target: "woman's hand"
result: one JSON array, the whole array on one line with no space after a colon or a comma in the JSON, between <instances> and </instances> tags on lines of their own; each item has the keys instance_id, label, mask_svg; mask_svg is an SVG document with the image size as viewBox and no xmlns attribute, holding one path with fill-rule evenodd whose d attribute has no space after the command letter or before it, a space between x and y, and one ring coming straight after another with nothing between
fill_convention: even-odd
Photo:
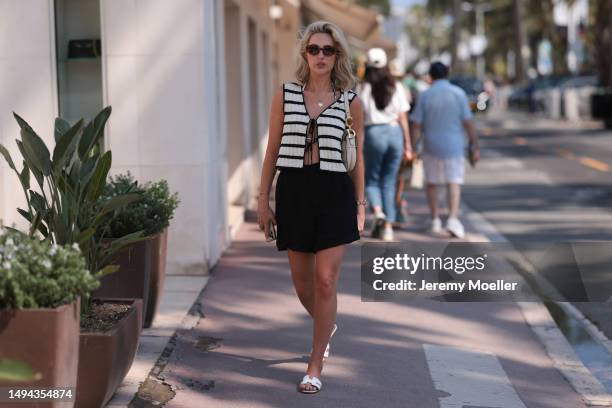
<instances>
[{"instance_id":1,"label":"woman's hand","mask_svg":"<svg viewBox=\"0 0 612 408\"><path fill-rule=\"evenodd\" d=\"M269 237L270 231L270 223L276 225L276 221L275 216L269 205L269 201L262 198L258 200L258 207L257 211L258 217L258 222L260 230L264 231L266 238Z\"/></svg>"},{"instance_id":2,"label":"woman's hand","mask_svg":"<svg viewBox=\"0 0 612 408\"><path fill-rule=\"evenodd\" d=\"M365 210L365 206L363 205L358 205L357 208L357 222L358 230L359 232L363 232L365 223L365 216L366 218Z\"/></svg>"},{"instance_id":3,"label":"woman's hand","mask_svg":"<svg viewBox=\"0 0 612 408\"><path fill-rule=\"evenodd\" d=\"M403 160L406 162L410 162L413 158L413 152L411 148L409 147L407 148L405 148L404 151Z\"/></svg>"}]
</instances>

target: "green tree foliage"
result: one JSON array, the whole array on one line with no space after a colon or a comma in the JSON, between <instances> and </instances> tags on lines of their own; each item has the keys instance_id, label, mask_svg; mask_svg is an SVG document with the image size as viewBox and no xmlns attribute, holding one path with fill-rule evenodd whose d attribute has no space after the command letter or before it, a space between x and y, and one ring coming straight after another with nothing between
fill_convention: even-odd
<instances>
[{"instance_id":1,"label":"green tree foliage","mask_svg":"<svg viewBox=\"0 0 612 408\"><path fill-rule=\"evenodd\" d=\"M590 22L589 20L590 29L587 35L587 46L595 63L595 67L600 76L601 84L607 87L612 87L612 1L608 0L592 0L589 5L590 13Z\"/></svg>"},{"instance_id":2,"label":"green tree foliage","mask_svg":"<svg viewBox=\"0 0 612 408\"><path fill-rule=\"evenodd\" d=\"M410 10L409 19L405 27L407 33L410 38L412 45L419 51L419 58L430 59L435 55L449 49L450 45L450 31L448 28L448 23L444 21L445 17L443 14L432 13L428 8L421 5L415 5Z\"/></svg>"}]
</instances>

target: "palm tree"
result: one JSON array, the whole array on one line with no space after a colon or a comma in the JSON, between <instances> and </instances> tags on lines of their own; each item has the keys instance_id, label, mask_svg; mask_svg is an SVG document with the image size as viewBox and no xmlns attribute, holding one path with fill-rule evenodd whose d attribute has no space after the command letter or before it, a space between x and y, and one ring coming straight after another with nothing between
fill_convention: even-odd
<instances>
[{"instance_id":1,"label":"palm tree","mask_svg":"<svg viewBox=\"0 0 612 408\"><path fill-rule=\"evenodd\" d=\"M461 38L460 39L461 17L461 4L462 0L427 0L427 9L431 15L435 15L450 14L453 19L451 34L451 63L453 68L458 68L458 48Z\"/></svg>"},{"instance_id":2,"label":"palm tree","mask_svg":"<svg viewBox=\"0 0 612 408\"><path fill-rule=\"evenodd\" d=\"M443 29L442 19L445 17L437 15L432 15L428 8L421 5L414 5L410 10L410 16L405 28L413 46L419 51L419 59L423 58L430 61L433 57L449 47L448 34L446 29Z\"/></svg>"},{"instance_id":3,"label":"palm tree","mask_svg":"<svg viewBox=\"0 0 612 408\"><path fill-rule=\"evenodd\" d=\"M609 0L591 0L591 17L593 28L589 37L594 57L600 77L601 84L606 87L612 87L612 2Z\"/></svg>"},{"instance_id":4,"label":"palm tree","mask_svg":"<svg viewBox=\"0 0 612 408\"><path fill-rule=\"evenodd\" d=\"M525 32L523 22L523 7L522 0L513 0L512 4L514 33L515 66L516 79L518 82L522 82L526 79L523 51L525 43Z\"/></svg>"},{"instance_id":5,"label":"palm tree","mask_svg":"<svg viewBox=\"0 0 612 408\"><path fill-rule=\"evenodd\" d=\"M458 48L460 41L460 33L461 11L461 0L452 0L452 14L453 18L452 33L451 63L453 68L459 67L458 54Z\"/></svg>"}]
</instances>

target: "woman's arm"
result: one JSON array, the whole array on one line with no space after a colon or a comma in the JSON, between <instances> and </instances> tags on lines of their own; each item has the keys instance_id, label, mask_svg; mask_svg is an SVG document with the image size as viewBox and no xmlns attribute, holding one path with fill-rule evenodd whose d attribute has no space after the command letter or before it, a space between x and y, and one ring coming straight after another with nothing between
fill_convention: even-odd
<instances>
[{"instance_id":1,"label":"woman's arm","mask_svg":"<svg viewBox=\"0 0 612 408\"><path fill-rule=\"evenodd\" d=\"M412 147L410 133L409 131L408 114L407 112L400 112L398 115L398 120L403 133L404 139L404 160L410 160L412 157Z\"/></svg>"},{"instance_id":2,"label":"woman's arm","mask_svg":"<svg viewBox=\"0 0 612 408\"><path fill-rule=\"evenodd\" d=\"M365 199L365 189L364 166L363 152L364 136L364 121L363 106L359 97L355 97L350 106L351 114L353 118L353 128L356 132L357 148L357 156L356 163L351 175L355 187L356 199L357 201L363 203ZM359 231L363 231L365 220L365 205L358 204L357 208L358 226Z\"/></svg>"},{"instance_id":3,"label":"woman's arm","mask_svg":"<svg viewBox=\"0 0 612 408\"><path fill-rule=\"evenodd\" d=\"M403 84L399 80L396 84L396 93L394 94L394 98L399 98L395 106L398 108L397 118L404 137L404 155L403 159L408 162L412 157L412 148L408 118L408 112L410 108L409 99L409 94Z\"/></svg>"},{"instance_id":4,"label":"woman's arm","mask_svg":"<svg viewBox=\"0 0 612 408\"><path fill-rule=\"evenodd\" d=\"M269 193L276 170L275 166L280 148L283 122L283 89L281 88L273 96L270 112L268 141L262 169L260 184L260 192L258 198L258 214L260 227L264 227L267 237L270 219L276 224L273 214L269 206Z\"/></svg>"}]
</instances>

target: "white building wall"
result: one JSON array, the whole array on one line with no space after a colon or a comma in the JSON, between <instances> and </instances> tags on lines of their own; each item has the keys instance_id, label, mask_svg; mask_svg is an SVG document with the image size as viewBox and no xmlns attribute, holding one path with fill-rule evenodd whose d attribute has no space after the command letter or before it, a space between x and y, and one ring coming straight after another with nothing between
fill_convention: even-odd
<instances>
[{"instance_id":1,"label":"white building wall","mask_svg":"<svg viewBox=\"0 0 612 408\"><path fill-rule=\"evenodd\" d=\"M113 173L130 171L141 181L167 179L172 190L178 191L181 201L170 229L168 256L168 273L205 273L210 262L210 231L215 230L223 220L213 198L222 194L215 161L218 145L210 140L218 133L215 106L216 100L216 70L214 65L215 35L210 35L215 6L204 0L173 0L170 8L168 0L101 0L104 84L105 90L105 104L113 106L113 112L108 126L107 147L113 151Z\"/></svg>"},{"instance_id":2,"label":"white building wall","mask_svg":"<svg viewBox=\"0 0 612 408\"><path fill-rule=\"evenodd\" d=\"M272 90L271 71L275 52L268 47L275 43L272 23L267 14L270 0L105 0L100 0L100 26L102 45L102 91L104 106L111 104L113 111L107 126L106 147L113 152L112 175L129 171L141 182L167 179L172 191L178 191L181 201L170 229L168 260L168 273L205 273L218 260L230 241L230 204L248 205L256 195L267 134L267 116ZM12 116L13 110L23 116L49 145L53 145L53 122L58 113L54 10L54 0L0 0L0 140L20 162L14 139L18 137L18 127ZM21 220L14 208L24 205L23 195L17 178L0 159L0 218L8 225ZM229 81L225 45L226 8L230 4L238 8L240 64L236 82ZM228 130L232 120L241 122L239 140L228 142ZM228 170L228 156L239 151L240 155L235 170ZM254 22L253 39L249 39L249 21ZM241 199L232 202L231 193L240 192ZM240 114L235 117L228 117L235 107ZM248 50L254 44L256 51Z\"/></svg>"},{"instance_id":3,"label":"white building wall","mask_svg":"<svg viewBox=\"0 0 612 408\"><path fill-rule=\"evenodd\" d=\"M15 142L19 135L19 128L11 113L16 112L27 121L49 146L54 139L53 132L53 121L57 114L57 101L55 55L55 42L52 0L30 0L26 1L0 0L0 141L10 152L17 167L21 169L22 160ZM16 176L9 168L4 159L0 157L0 218L6 226L14 223L23 228L26 224L16 210L17 206L25 208L24 194Z\"/></svg>"},{"instance_id":4,"label":"white building wall","mask_svg":"<svg viewBox=\"0 0 612 408\"><path fill-rule=\"evenodd\" d=\"M226 105L223 44L224 44L224 7L222 2L216 1L204 1L204 31L205 91L208 117L207 122L207 138L209 145L207 163L207 194L207 214L206 239L208 244L207 253L208 267L214 265L228 245L230 239L227 226L228 211L226 203L227 193L227 154Z\"/></svg>"}]
</instances>

